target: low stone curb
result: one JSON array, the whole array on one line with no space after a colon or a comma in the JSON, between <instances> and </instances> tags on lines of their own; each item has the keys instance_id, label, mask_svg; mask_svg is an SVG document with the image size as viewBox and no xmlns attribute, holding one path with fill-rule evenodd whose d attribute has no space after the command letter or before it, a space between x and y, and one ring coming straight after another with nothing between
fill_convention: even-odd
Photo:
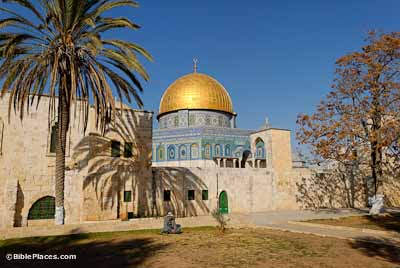
<instances>
[{"instance_id":1,"label":"low stone curb","mask_svg":"<svg viewBox=\"0 0 400 268\"><path fill-rule=\"evenodd\" d=\"M384 236L388 236L395 240L399 240L397 239L392 237L394 236L398 236L400 235L396 232L388 231L377 230L365 228L357 228L345 226L337 226L325 224L314 223L297 221L288 221L289 224L300 225L302 226L315 227L326 229L337 230L349 231L356 232L361 232L369 234ZM400 243L400 238L399 241Z\"/></svg>"},{"instance_id":2,"label":"low stone curb","mask_svg":"<svg viewBox=\"0 0 400 268\"><path fill-rule=\"evenodd\" d=\"M29 237L52 236L67 235L85 233L110 232L157 229L162 229L163 223L163 218L150 218L134 219L127 221L122 221L116 220L100 222L86 222L79 224L72 224L60 226L50 226L42 227L38 226L30 227L17 227L2 229L0 229L0 240ZM194 217L176 218L176 222L182 225L183 228L213 226L217 225L214 219L210 216L198 216Z\"/></svg>"}]
</instances>

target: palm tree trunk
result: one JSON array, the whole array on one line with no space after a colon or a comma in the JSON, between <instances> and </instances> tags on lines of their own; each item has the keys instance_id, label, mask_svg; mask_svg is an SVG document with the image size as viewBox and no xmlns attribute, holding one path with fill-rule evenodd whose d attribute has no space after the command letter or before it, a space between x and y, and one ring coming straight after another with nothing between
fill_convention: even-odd
<instances>
[{"instance_id":1,"label":"palm tree trunk","mask_svg":"<svg viewBox=\"0 0 400 268\"><path fill-rule=\"evenodd\" d=\"M56 161L55 184L55 201L56 205L55 218L55 223L58 225L64 225L64 191L65 169L66 142L66 138L68 130L69 124L69 116L68 101L65 90L63 90L61 85L60 89L58 103L58 122L56 152Z\"/></svg>"}]
</instances>

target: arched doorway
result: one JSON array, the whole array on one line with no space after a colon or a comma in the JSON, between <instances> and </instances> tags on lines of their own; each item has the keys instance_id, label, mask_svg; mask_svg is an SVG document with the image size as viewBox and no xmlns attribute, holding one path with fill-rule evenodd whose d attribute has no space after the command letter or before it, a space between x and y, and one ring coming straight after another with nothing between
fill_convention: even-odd
<instances>
[{"instance_id":1,"label":"arched doorway","mask_svg":"<svg viewBox=\"0 0 400 268\"><path fill-rule=\"evenodd\" d=\"M250 159L251 157L251 152L248 150L244 150L246 151L243 151L241 163L241 168L245 168L246 167L246 163L249 157Z\"/></svg>"},{"instance_id":2,"label":"arched doorway","mask_svg":"<svg viewBox=\"0 0 400 268\"><path fill-rule=\"evenodd\" d=\"M228 199L226 191L222 191L219 196L219 209L221 214L228 214L229 210L228 207Z\"/></svg>"}]
</instances>

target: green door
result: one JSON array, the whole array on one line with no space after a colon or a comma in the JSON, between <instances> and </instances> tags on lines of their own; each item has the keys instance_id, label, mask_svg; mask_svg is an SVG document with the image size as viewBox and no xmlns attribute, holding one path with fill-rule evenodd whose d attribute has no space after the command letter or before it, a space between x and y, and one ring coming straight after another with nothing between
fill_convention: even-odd
<instances>
[{"instance_id":1,"label":"green door","mask_svg":"<svg viewBox=\"0 0 400 268\"><path fill-rule=\"evenodd\" d=\"M219 205L220 213L223 214L227 214L228 212L228 202L227 193L224 191L222 191L219 197Z\"/></svg>"}]
</instances>

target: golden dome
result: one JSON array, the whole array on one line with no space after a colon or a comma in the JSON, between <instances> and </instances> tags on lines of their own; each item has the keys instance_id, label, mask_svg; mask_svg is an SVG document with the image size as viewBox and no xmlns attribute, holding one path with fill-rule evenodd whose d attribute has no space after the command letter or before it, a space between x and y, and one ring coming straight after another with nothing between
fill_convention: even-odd
<instances>
[{"instance_id":1,"label":"golden dome","mask_svg":"<svg viewBox=\"0 0 400 268\"><path fill-rule=\"evenodd\" d=\"M214 110L221 111L233 114L233 107L231 99L228 93L222 85L215 79L205 74L195 72L184 76L178 79L170 85L163 95L160 103L159 112L159 116L165 113L185 109L191 109Z\"/></svg>"}]
</instances>

